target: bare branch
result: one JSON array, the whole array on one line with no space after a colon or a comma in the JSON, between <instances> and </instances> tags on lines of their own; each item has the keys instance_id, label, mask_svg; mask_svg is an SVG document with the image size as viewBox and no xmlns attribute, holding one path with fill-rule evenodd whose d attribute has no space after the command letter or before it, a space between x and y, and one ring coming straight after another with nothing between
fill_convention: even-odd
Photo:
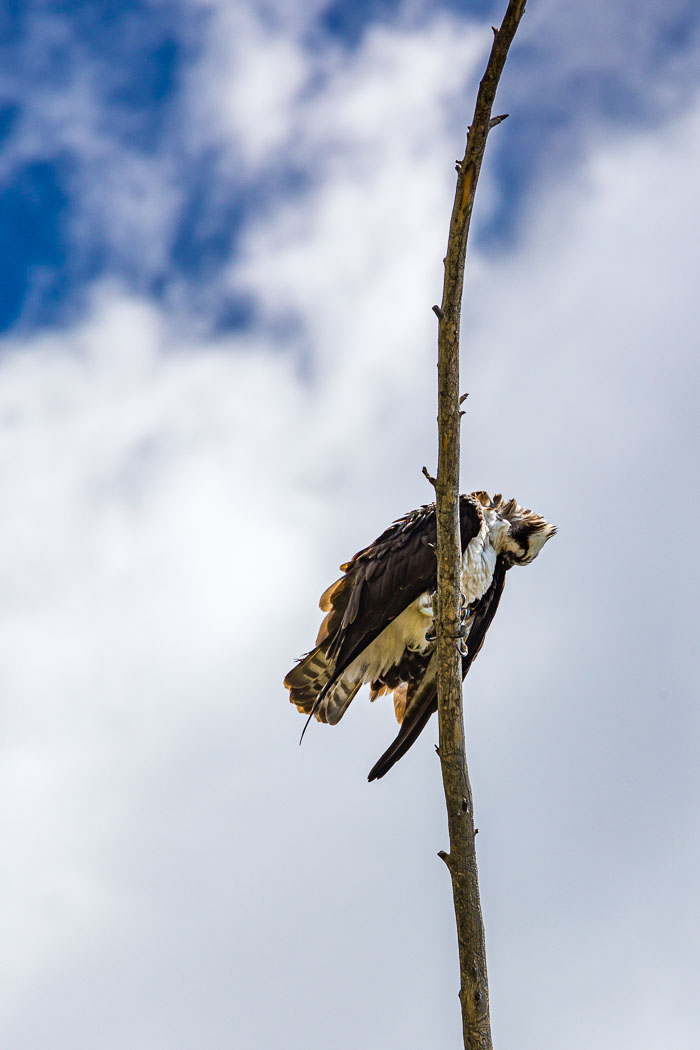
<instances>
[{"instance_id":1,"label":"bare branch","mask_svg":"<svg viewBox=\"0 0 700 1050\"><path fill-rule=\"evenodd\" d=\"M455 642L459 629L461 572L461 547L459 531L460 406L467 395L459 395L459 337L466 249L475 193L489 131L507 116L491 117L496 91L512 40L525 9L526 0L510 0L501 27L496 30L488 63L479 87L473 119L469 128L464 158L457 162L457 183L446 254L442 305L434 309L439 321L438 348L438 408L439 454L436 492L438 574L437 629L440 758L448 818L450 850L439 854L450 870L457 926L461 983L460 992L465 1050L492 1050L484 932L478 888L472 796L467 766L462 706L461 658Z\"/></svg>"}]
</instances>

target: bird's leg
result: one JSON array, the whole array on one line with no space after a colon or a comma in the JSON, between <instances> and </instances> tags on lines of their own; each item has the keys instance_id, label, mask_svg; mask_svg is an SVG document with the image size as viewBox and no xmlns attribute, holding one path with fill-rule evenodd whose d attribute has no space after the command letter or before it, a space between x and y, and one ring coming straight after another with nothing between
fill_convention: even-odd
<instances>
[{"instance_id":1,"label":"bird's leg","mask_svg":"<svg viewBox=\"0 0 700 1050\"><path fill-rule=\"evenodd\" d=\"M464 593L460 591L460 618L457 636L457 645L459 652L462 657L469 656L468 651L463 639L467 637L471 626L467 622L472 614L473 610L468 603ZM425 636L427 642L432 643L436 641L436 621L434 619L430 629Z\"/></svg>"},{"instance_id":2,"label":"bird's leg","mask_svg":"<svg viewBox=\"0 0 700 1050\"><path fill-rule=\"evenodd\" d=\"M430 597L431 601L431 606L433 610L433 617L431 625L428 631L425 635L426 642L432 643L436 641L437 637L436 630L436 622L437 618L436 614L437 592L436 590Z\"/></svg>"},{"instance_id":3,"label":"bird's leg","mask_svg":"<svg viewBox=\"0 0 700 1050\"><path fill-rule=\"evenodd\" d=\"M460 619L457 640L457 647L459 652L462 657L466 657L469 655L467 646L464 640L468 635L472 626L467 623L473 611L468 603L464 592L460 591Z\"/></svg>"},{"instance_id":4,"label":"bird's leg","mask_svg":"<svg viewBox=\"0 0 700 1050\"><path fill-rule=\"evenodd\" d=\"M467 602L466 596L464 592L460 592L460 617L458 634L460 638L466 637L472 627L466 623L471 616L474 610Z\"/></svg>"}]
</instances>

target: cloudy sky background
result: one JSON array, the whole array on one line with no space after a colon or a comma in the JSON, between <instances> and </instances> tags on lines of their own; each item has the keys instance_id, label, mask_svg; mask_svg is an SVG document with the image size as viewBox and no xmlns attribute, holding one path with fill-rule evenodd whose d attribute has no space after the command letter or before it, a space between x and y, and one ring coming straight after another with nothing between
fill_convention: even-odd
<instances>
[{"instance_id":1,"label":"cloudy sky background","mask_svg":"<svg viewBox=\"0 0 700 1050\"><path fill-rule=\"evenodd\" d=\"M396 732L389 704L358 698L340 727L311 726L305 739L280 679L316 635L318 597L344 560L401 513L431 498L420 467L435 467L435 320L454 176L501 3L106 1L87 5L25 0L0 14L0 482L1 900L0 1043L15 1050L270 1050L401 1050L460 1045L455 942L448 875L435 853L447 844L433 724L387 779L368 786L365 774ZM496 1045L524 1050L689 1050L697 1046L700 920L698 899L697 450L700 131L700 12L693 2L531 2L502 82L496 109L512 115L493 135L477 199L464 308L463 387L471 393L464 422L463 489L499 490L546 515L561 531L531 568L511 572L501 609L465 692Z\"/></svg>"}]
</instances>

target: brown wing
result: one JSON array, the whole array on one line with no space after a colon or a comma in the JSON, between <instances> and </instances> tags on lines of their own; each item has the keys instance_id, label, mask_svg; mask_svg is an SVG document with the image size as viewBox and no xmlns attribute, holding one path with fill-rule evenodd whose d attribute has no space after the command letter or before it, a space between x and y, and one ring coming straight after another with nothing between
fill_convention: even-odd
<instances>
[{"instance_id":1,"label":"brown wing","mask_svg":"<svg viewBox=\"0 0 700 1050\"><path fill-rule=\"evenodd\" d=\"M347 563L341 567L346 574L323 594L320 606L329 611L321 627L318 642L329 639L326 655L334 664L333 680L410 604L423 593L436 589L436 524L434 503L421 507L398 520L370 545L359 552ZM479 530L482 521L481 508L471 497L461 496L460 501L461 539L463 551Z\"/></svg>"},{"instance_id":2,"label":"brown wing","mask_svg":"<svg viewBox=\"0 0 700 1050\"><path fill-rule=\"evenodd\" d=\"M327 589L321 597L320 606L327 614L320 628L315 649L304 657L287 675L284 683L290 692L290 699L300 711L325 721L338 721L356 691L348 697L343 694L340 708L336 703L334 690L351 662L419 595L436 587L436 547L435 505L426 505L399 519L376 540L341 567L345 574ZM460 499L461 537L463 550L478 532L482 523L481 505L475 497L463 495ZM324 704L329 695L334 698L327 713Z\"/></svg>"},{"instance_id":3,"label":"brown wing","mask_svg":"<svg viewBox=\"0 0 700 1050\"><path fill-rule=\"evenodd\" d=\"M422 678L409 684L406 699L406 705L401 729L393 742L373 767L368 776L369 782L383 777L414 743L437 708L437 656L434 652L426 662L425 672ZM473 621L467 641L468 655L462 659L462 674L463 680L483 644L485 636L498 608L505 581L506 565L503 558L499 557L496 562L492 582L473 614Z\"/></svg>"}]
</instances>

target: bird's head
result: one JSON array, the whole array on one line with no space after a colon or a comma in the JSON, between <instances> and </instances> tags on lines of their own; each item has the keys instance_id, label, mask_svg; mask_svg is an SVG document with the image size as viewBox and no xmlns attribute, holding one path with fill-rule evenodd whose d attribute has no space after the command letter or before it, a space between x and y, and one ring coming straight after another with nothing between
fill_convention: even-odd
<instances>
[{"instance_id":1,"label":"bird's head","mask_svg":"<svg viewBox=\"0 0 700 1050\"><path fill-rule=\"evenodd\" d=\"M524 509L513 499L506 502L500 494L493 497L484 492L478 492L473 494L481 503L495 549L506 558L511 565L525 565L530 563L539 553L544 545L557 531L556 527L529 509Z\"/></svg>"}]
</instances>

